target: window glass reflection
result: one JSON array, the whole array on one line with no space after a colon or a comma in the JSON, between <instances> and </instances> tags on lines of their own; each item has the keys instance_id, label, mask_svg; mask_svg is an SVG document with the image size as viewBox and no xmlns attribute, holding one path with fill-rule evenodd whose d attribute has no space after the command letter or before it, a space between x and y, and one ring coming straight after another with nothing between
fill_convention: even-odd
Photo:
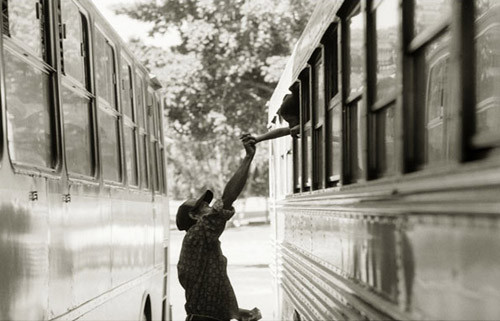
<instances>
[{"instance_id":1,"label":"window glass reflection","mask_svg":"<svg viewBox=\"0 0 500 321\"><path fill-rule=\"evenodd\" d=\"M315 124L321 123L323 122L325 106L325 85L324 68L323 59L321 56L314 66L314 75L313 88L314 102L315 120Z\"/></svg>"},{"instance_id":2,"label":"window glass reflection","mask_svg":"<svg viewBox=\"0 0 500 321\"><path fill-rule=\"evenodd\" d=\"M352 183L356 182L361 179L364 175L364 165L362 159L362 140L363 142L362 133L362 116L358 109L363 104L362 100L358 100L351 105L347 107L348 119L348 139L349 143L348 148L348 152L350 171L350 182Z\"/></svg>"},{"instance_id":3,"label":"window glass reflection","mask_svg":"<svg viewBox=\"0 0 500 321\"><path fill-rule=\"evenodd\" d=\"M414 32L415 36L420 34L429 29L437 25L445 19L451 14L451 0L414 0L415 5L414 10Z\"/></svg>"},{"instance_id":4,"label":"window glass reflection","mask_svg":"<svg viewBox=\"0 0 500 321\"><path fill-rule=\"evenodd\" d=\"M65 147L67 168L70 172L89 176L93 176L93 151L92 146L93 142L90 118L90 102L87 98L81 97L63 86L62 92L64 120Z\"/></svg>"},{"instance_id":5,"label":"window glass reflection","mask_svg":"<svg viewBox=\"0 0 500 321\"><path fill-rule=\"evenodd\" d=\"M376 146L377 150L377 164L378 174L381 176L388 175L394 172L395 168L395 164L394 160L395 156L395 149L394 151L395 139L394 114L394 107L390 106L379 111L376 116L377 142Z\"/></svg>"},{"instance_id":6,"label":"window glass reflection","mask_svg":"<svg viewBox=\"0 0 500 321\"><path fill-rule=\"evenodd\" d=\"M122 66L121 70L122 80L122 111L125 115L131 119L133 119L132 112L132 79L131 70L130 66L124 58L122 58Z\"/></svg>"},{"instance_id":7,"label":"window glass reflection","mask_svg":"<svg viewBox=\"0 0 500 321\"><path fill-rule=\"evenodd\" d=\"M398 58L398 31L397 27L398 23L398 0L383 0L376 9L376 58L377 62L376 71L377 76L376 81L375 100L383 100L394 96L396 92L396 66Z\"/></svg>"},{"instance_id":8,"label":"window glass reflection","mask_svg":"<svg viewBox=\"0 0 500 321\"><path fill-rule=\"evenodd\" d=\"M476 20L475 24L476 28L476 57L477 61L476 66L476 133L487 136L500 133L500 23L500 1L484 0L482 1L475 1L476 7Z\"/></svg>"},{"instance_id":9,"label":"window glass reflection","mask_svg":"<svg viewBox=\"0 0 500 321\"><path fill-rule=\"evenodd\" d=\"M364 24L363 20L363 16L358 8L354 13L347 21L349 28L348 37L350 65L349 63L349 96L356 95L362 93L363 87L363 81L364 59L365 55L363 31Z\"/></svg>"},{"instance_id":10,"label":"window glass reflection","mask_svg":"<svg viewBox=\"0 0 500 321\"><path fill-rule=\"evenodd\" d=\"M100 110L99 111L100 146L102 167L104 179L112 181L119 182L121 178L120 171L120 152L118 142L118 123L117 118Z\"/></svg>"},{"instance_id":11,"label":"window glass reflection","mask_svg":"<svg viewBox=\"0 0 500 321\"><path fill-rule=\"evenodd\" d=\"M127 174L128 180L128 184L133 186L137 186L138 184L137 172L136 151L135 132L134 128L130 128L125 126L124 128L125 140L125 153Z\"/></svg>"},{"instance_id":12,"label":"window glass reflection","mask_svg":"<svg viewBox=\"0 0 500 321\"><path fill-rule=\"evenodd\" d=\"M427 79L425 93L425 159L427 163L432 163L442 161L448 159L449 155L450 141L448 130L447 117L449 110L448 99L450 90L448 72L448 62L449 50L448 46L449 38L448 32L423 49L424 53L423 70L425 70Z\"/></svg>"},{"instance_id":13,"label":"window glass reflection","mask_svg":"<svg viewBox=\"0 0 500 321\"><path fill-rule=\"evenodd\" d=\"M7 114L8 138L11 158L15 161L49 168L54 166L53 149L53 131L50 116L50 76L36 69L7 50L4 50Z\"/></svg>"},{"instance_id":14,"label":"window glass reflection","mask_svg":"<svg viewBox=\"0 0 500 321\"><path fill-rule=\"evenodd\" d=\"M142 134L139 140L139 151L140 169L141 181L141 185L143 188L147 188L149 186L149 182L147 168L147 136Z\"/></svg>"},{"instance_id":15,"label":"window glass reflection","mask_svg":"<svg viewBox=\"0 0 500 321\"><path fill-rule=\"evenodd\" d=\"M96 44L95 48L96 54L96 68L97 94L115 109L117 108L116 103L115 83L114 79L115 75L115 65L114 50L103 35L98 30L96 33Z\"/></svg>"},{"instance_id":16,"label":"window glass reflection","mask_svg":"<svg viewBox=\"0 0 500 321\"><path fill-rule=\"evenodd\" d=\"M10 36L21 42L28 47L28 49L38 57L42 58L44 54L44 40L43 31L45 27L43 21L43 11L39 0L15 0L8 2L9 26ZM37 8L40 8L38 17L37 16Z\"/></svg>"},{"instance_id":17,"label":"window glass reflection","mask_svg":"<svg viewBox=\"0 0 500 321\"><path fill-rule=\"evenodd\" d=\"M143 128L145 128L146 127L144 121L144 81L138 76L136 79L136 105L137 105L136 109L137 125Z\"/></svg>"},{"instance_id":18,"label":"window glass reflection","mask_svg":"<svg viewBox=\"0 0 500 321\"><path fill-rule=\"evenodd\" d=\"M83 17L78 8L71 0L61 1L63 23L66 27L66 37L63 42L64 70L66 74L71 76L77 80L82 84L85 85L86 81L85 76L85 69L86 69L83 49L84 41Z\"/></svg>"}]
</instances>

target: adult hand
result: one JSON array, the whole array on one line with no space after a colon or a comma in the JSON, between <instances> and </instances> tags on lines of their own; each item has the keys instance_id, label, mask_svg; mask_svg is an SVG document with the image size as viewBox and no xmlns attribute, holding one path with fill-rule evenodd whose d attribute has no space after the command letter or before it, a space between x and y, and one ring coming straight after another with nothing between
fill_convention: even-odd
<instances>
[{"instance_id":1,"label":"adult hand","mask_svg":"<svg viewBox=\"0 0 500 321\"><path fill-rule=\"evenodd\" d=\"M256 149L256 141L255 137L249 134L243 134L240 138L243 144L247 155L251 157L252 157L255 155Z\"/></svg>"}]
</instances>

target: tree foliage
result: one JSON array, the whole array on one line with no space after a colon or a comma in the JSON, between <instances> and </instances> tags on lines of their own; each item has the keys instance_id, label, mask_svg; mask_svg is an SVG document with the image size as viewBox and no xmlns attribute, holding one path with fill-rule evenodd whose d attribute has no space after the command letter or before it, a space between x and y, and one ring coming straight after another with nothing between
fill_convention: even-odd
<instances>
[{"instance_id":1,"label":"tree foliage","mask_svg":"<svg viewBox=\"0 0 500 321\"><path fill-rule=\"evenodd\" d=\"M169 51L145 46L138 40L132 41L132 46L146 65L156 73L165 86L166 102L166 113L168 120L168 158L170 174L169 188L174 197L184 198L198 192L201 187L212 187L219 193L240 162L242 147L237 137L245 132L258 133L266 131L267 115L266 103L271 95L284 65L313 8L313 0L152 0L148 2L118 9L118 13L126 14L135 19L154 23L150 34L165 33L174 30L179 34L181 42ZM256 195L267 195L267 146L261 143L258 147L258 152L247 192Z\"/></svg>"}]
</instances>

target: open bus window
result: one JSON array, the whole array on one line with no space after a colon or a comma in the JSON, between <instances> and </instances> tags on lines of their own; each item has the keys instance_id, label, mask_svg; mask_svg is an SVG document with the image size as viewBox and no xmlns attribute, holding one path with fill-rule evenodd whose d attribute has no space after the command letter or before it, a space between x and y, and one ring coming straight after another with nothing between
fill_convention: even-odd
<instances>
[{"instance_id":1,"label":"open bus window","mask_svg":"<svg viewBox=\"0 0 500 321\"><path fill-rule=\"evenodd\" d=\"M2 2L4 17L7 16L7 20L8 26L4 25L4 30L9 36L28 50L35 56L39 58L45 59L45 45L46 41L45 34L45 30L46 26L45 21L45 9L43 6L43 2L39 0L15 0L5 1Z\"/></svg>"},{"instance_id":2,"label":"open bus window","mask_svg":"<svg viewBox=\"0 0 500 321\"><path fill-rule=\"evenodd\" d=\"M83 85L86 86L87 64L86 51L87 46L86 42L87 34L85 17L81 14L78 7L71 1L61 1L62 19L63 24L66 31L62 41L63 41L64 71L66 75L69 75Z\"/></svg>"},{"instance_id":3,"label":"open bus window","mask_svg":"<svg viewBox=\"0 0 500 321\"><path fill-rule=\"evenodd\" d=\"M53 156L54 147L53 126L51 119L50 78L49 74L35 68L24 59L19 57L8 50L4 50L7 115L8 136L11 159L16 162L50 168L55 167L55 160Z\"/></svg>"},{"instance_id":4,"label":"open bus window","mask_svg":"<svg viewBox=\"0 0 500 321\"><path fill-rule=\"evenodd\" d=\"M62 91L64 123L66 161L69 172L88 176L94 176L94 171L93 135L91 123L90 100L86 97L75 94L72 90L68 89L63 86Z\"/></svg>"},{"instance_id":5,"label":"open bus window","mask_svg":"<svg viewBox=\"0 0 500 321\"><path fill-rule=\"evenodd\" d=\"M497 144L500 137L500 26L497 21L500 21L500 2L496 1L475 1L476 9L476 18L475 22L476 30L476 39L475 43L476 57L476 125L475 132L479 142L484 141L488 145L493 137Z\"/></svg>"}]
</instances>

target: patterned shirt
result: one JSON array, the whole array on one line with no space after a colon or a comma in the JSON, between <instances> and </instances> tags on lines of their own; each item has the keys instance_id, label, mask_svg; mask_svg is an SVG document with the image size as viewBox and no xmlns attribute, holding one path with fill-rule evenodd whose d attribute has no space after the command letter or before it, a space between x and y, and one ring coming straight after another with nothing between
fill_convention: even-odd
<instances>
[{"instance_id":1,"label":"patterned shirt","mask_svg":"<svg viewBox=\"0 0 500 321\"><path fill-rule=\"evenodd\" d=\"M227 210L223 209L223 204L222 200L217 200L212 208L212 213L202 217L187 232L183 241L178 266L178 275L180 283L185 290L186 301L185 308L187 314L197 314L211 317L221 320L229 320L238 316L238 304L234 292L227 274L227 259L222 253L219 238L224 230L226 221L234 215L234 208Z\"/></svg>"}]
</instances>

